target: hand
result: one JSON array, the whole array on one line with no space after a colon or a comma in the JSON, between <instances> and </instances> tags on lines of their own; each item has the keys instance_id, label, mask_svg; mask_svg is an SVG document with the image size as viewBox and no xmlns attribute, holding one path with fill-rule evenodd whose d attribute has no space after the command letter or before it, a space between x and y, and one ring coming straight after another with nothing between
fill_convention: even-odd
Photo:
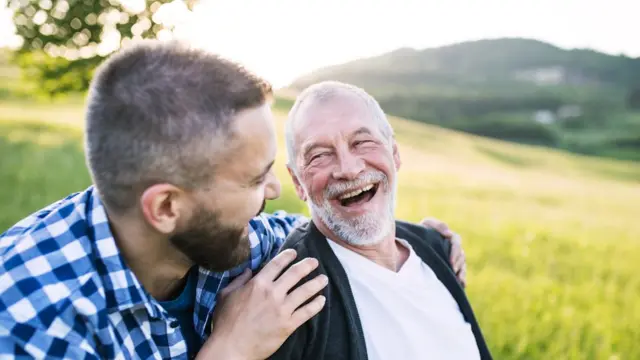
<instances>
[{"instance_id":1,"label":"hand","mask_svg":"<svg viewBox=\"0 0 640 360\"><path fill-rule=\"evenodd\" d=\"M264 359L272 355L297 328L321 311L325 303L325 296L318 296L307 304L301 306L325 287L328 280L325 275L320 275L300 286L289 294L291 289L318 266L318 260L311 258L301 260L282 273L285 268L296 258L296 251L289 249L277 255L250 281L251 273L248 269L222 290L213 317L211 335L198 355L197 359Z\"/></svg>"},{"instance_id":2,"label":"hand","mask_svg":"<svg viewBox=\"0 0 640 360\"><path fill-rule=\"evenodd\" d=\"M445 239L449 240L452 244L450 261L456 275L463 287L466 287L466 260L464 252L462 248L462 241L460 236L449 229L449 227L443 222L434 218L425 218L420 222L423 226L434 229L440 233Z\"/></svg>"}]
</instances>

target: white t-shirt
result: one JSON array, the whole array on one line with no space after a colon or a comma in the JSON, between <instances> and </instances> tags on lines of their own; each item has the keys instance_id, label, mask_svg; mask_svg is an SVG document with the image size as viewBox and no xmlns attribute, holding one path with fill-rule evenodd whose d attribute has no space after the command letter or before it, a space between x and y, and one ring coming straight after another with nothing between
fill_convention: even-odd
<instances>
[{"instance_id":1,"label":"white t-shirt","mask_svg":"<svg viewBox=\"0 0 640 360\"><path fill-rule=\"evenodd\" d=\"M411 251L406 262L397 273L383 267L364 257L329 240L330 245L346 272L355 300L365 338L369 360L436 360L481 359L471 327L464 319L454 298L429 267L417 255L405 240L397 240Z\"/></svg>"}]
</instances>

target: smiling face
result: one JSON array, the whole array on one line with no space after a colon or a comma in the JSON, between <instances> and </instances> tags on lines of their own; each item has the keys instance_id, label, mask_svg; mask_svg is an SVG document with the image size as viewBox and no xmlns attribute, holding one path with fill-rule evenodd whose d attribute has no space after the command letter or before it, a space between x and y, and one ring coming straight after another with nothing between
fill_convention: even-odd
<instances>
[{"instance_id":1,"label":"smiling face","mask_svg":"<svg viewBox=\"0 0 640 360\"><path fill-rule=\"evenodd\" d=\"M375 118L377 114L359 97L346 90L328 100L311 102L302 106L295 120L292 133L295 150L295 169L289 168L299 196L309 205L314 221L320 229L352 245L369 245L379 243L394 230L394 219L396 172L400 164L397 147L391 136L384 137L380 121Z\"/></svg>"}]
</instances>

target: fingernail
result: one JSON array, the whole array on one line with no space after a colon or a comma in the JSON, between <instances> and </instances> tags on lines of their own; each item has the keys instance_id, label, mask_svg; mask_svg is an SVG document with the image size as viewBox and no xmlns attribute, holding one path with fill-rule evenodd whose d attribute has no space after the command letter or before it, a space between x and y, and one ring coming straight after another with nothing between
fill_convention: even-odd
<instances>
[{"instance_id":1,"label":"fingernail","mask_svg":"<svg viewBox=\"0 0 640 360\"><path fill-rule=\"evenodd\" d=\"M293 249L288 249L284 251L288 252L287 253L287 257L288 256L292 257L296 255L296 251Z\"/></svg>"}]
</instances>

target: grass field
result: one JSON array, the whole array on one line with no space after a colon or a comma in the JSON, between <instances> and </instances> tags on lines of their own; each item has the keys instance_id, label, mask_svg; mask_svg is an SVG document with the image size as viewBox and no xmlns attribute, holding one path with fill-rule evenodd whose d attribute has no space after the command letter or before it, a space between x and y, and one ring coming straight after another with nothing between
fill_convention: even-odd
<instances>
[{"instance_id":1,"label":"grass field","mask_svg":"<svg viewBox=\"0 0 640 360\"><path fill-rule=\"evenodd\" d=\"M398 217L415 221L427 215L442 219L463 236L469 266L468 293L496 359L640 359L640 164L609 161L569 155L551 150L515 145L474 137L400 119L392 119L403 160L400 176ZM0 232L29 213L71 192L82 190L90 183L82 153L82 108L75 104L37 105L5 102L0 104ZM281 145L277 169L283 183L283 197L269 205L268 210L279 208L306 213L306 206L297 200L284 167L284 149ZM279 115L278 129L283 129L283 117Z\"/></svg>"}]
</instances>

